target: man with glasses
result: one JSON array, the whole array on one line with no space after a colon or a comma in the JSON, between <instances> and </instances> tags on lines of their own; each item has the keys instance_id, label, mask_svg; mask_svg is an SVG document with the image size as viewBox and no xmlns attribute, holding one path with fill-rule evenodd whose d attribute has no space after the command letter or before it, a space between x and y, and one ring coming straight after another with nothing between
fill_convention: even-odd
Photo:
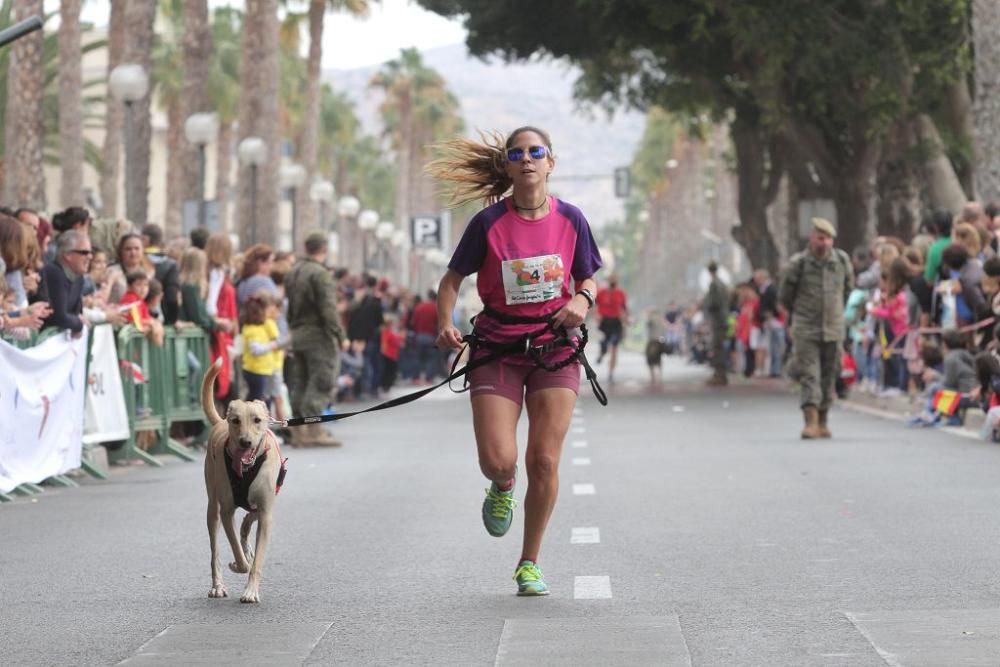
<instances>
[{"instance_id":1,"label":"man with glasses","mask_svg":"<svg viewBox=\"0 0 1000 667\"><path fill-rule=\"evenodd\" d=\"M88 272L92 253L91 245L88 235L77 230L68 230L58 237L55 260L45 265L43 275L49 303L52 311L43 324L43 328L54 327L71 330L75 338L81 334L85 322L81 316L83 308L82 296L84 276Z\"/></svg>"}]
</instances>

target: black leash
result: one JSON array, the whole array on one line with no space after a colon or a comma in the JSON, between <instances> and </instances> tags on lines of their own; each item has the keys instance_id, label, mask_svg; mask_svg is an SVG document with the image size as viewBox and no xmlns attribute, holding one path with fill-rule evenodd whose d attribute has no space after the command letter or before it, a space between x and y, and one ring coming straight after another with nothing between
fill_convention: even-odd
<instances>
[{"instance_id":1,"label":"black leash","mask_svg":"<svg viewBox=\"0 0 1000 667\"><path fill-rule=\"evenodd\" d=\"M525 324L529 323L546 324L545 328L533 335L527 335L511 343L493 343L477 336L474 329L472 334L463 337L463 346L452 365L450 375L438 384L389 400L363 410L341 413L303 417L293 417L277 424L288 427L336 421L362 414L392 408L412 402L455 380L466 377L463 389L451 390L457 394L468 390L467 376L471 371L511 354L527 354L539 368L551 372L559 370L579 360L584 369L596 398L603 405L607 405L608 399L584 353L588 335L586 325L580 324L580 341L576 345L561 326L561 332L556 332L549 317L537 318L505 315L488 308L483 311L487 316L507 324ZM573 351L567 359L553 364L546 363L543 358L545 354L563 346L570 346ZM550 331L558 335L554 341L538 346L531 345L534 339ZM456 368L467 348L470 352L469 361L460 369ZM477 347L488 349L489 353L474 359Z\"/></svg>"}]
</instances>

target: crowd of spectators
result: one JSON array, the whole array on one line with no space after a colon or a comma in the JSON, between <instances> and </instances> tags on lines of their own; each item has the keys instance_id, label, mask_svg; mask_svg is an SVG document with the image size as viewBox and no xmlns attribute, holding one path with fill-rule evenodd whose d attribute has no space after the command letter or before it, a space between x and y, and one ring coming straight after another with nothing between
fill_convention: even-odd
<instances>
[{"instance_id":1,"label":"crowd of spectators","mask_svg":"<svg viewBox=\"0 0 1000 667\"><path fill-rule=\"evenodd\" d=\"M162 345L167 328L201 327L210 338L213 361L220 356L224 361L217 385L217 398L223 403L236 397L265 400L277 418L289 416L290 349L284 281L297 257L260 243L237 253L229 236L195 228L188 237L164 240L162 227L149 223L137 229L125 221L93 219L85 208L73 207L52 215L52 222L37 211L0 209L0 339L25 342L38 332L54 327L80 336L85 324L110 323L117 328L132 325L156 345ZM329 268L336 285L336 305L343 333L340 370L329 404L379 398L397 384L425 385L446 376L446 360L434 344L437 331L436 296L432 290L420 295L373 274L354 275L342 268Z\"/></svg>"}]
</instances>

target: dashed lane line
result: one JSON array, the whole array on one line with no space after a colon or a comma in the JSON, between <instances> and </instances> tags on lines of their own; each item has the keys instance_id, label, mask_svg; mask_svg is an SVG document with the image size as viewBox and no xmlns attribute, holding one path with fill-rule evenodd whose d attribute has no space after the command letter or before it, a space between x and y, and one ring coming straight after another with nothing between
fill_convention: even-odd
<instances>
[{"instance_id":1,"label":"dashed lane line","mask_svg":"<svg viewBox=\"0 0 1000 667\"><path fill-rule=\"evenodd\" d=\"M572 487L574 495L596 495L596 489L594 484L586 483L581 483L579 484L573 484Z\"/></svg>"},{"instance_id":2,"label":"dashed lane line","mask_svg":"<svg viewBox=\"0 0 1000 667\"><path fill-rule=\"evenodd\" d=\"M610 576L576 576L574 579L574 599L578 600L593 599L612 599Z\"/></svg>"},{"instance_id":3,"label":"dashed lane line","mask_svg":"<svg viewBox=\"0 0 1000 667\"><path fill-rule=\"evenodd\" d=\"M600 543L600 529L597 527L574 527L571 531L571 544L596 544Z\"/></svg>"}]
</instances>

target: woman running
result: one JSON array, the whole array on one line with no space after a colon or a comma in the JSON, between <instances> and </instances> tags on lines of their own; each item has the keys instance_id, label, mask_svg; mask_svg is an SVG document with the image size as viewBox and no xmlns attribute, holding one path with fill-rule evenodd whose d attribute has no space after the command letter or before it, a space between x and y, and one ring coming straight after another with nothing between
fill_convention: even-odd
<instances>
[{"instance_id":1,"label":"woman running","mask_svg":"<svg viewBox=\"0 0 1000 667\"><path fill-rule=\"evenodd\" d=\"M525 454L527 485L522 553L514 574L520 596L547 595L549 591L538 564L541 542L558 494L558 469L563 441L569 427L580 384L580 365L574 353L578 340L572 335L594 303L596 284L592 276L603 264L587 220L577 208L548 194L546 181L556 165L550 140L544 130L521 126L505 139L495 136L481 143L460 139L443 145L444 157L428 166L432 176L457 186L453 201L459 203L483 198L489 205L470 220L438 289L438 346L443 349L460 349L463 336L453 324L452 315L463 279L474 273L484 310L475 320L473 360L522 340L521 352L509 354L473 370L468 377L480 468L491 484L481 509L487 533L500 538L509 530L512 521L518 454L516 427L524 403L530 422Z\"/></svg>"}]
</instances>

